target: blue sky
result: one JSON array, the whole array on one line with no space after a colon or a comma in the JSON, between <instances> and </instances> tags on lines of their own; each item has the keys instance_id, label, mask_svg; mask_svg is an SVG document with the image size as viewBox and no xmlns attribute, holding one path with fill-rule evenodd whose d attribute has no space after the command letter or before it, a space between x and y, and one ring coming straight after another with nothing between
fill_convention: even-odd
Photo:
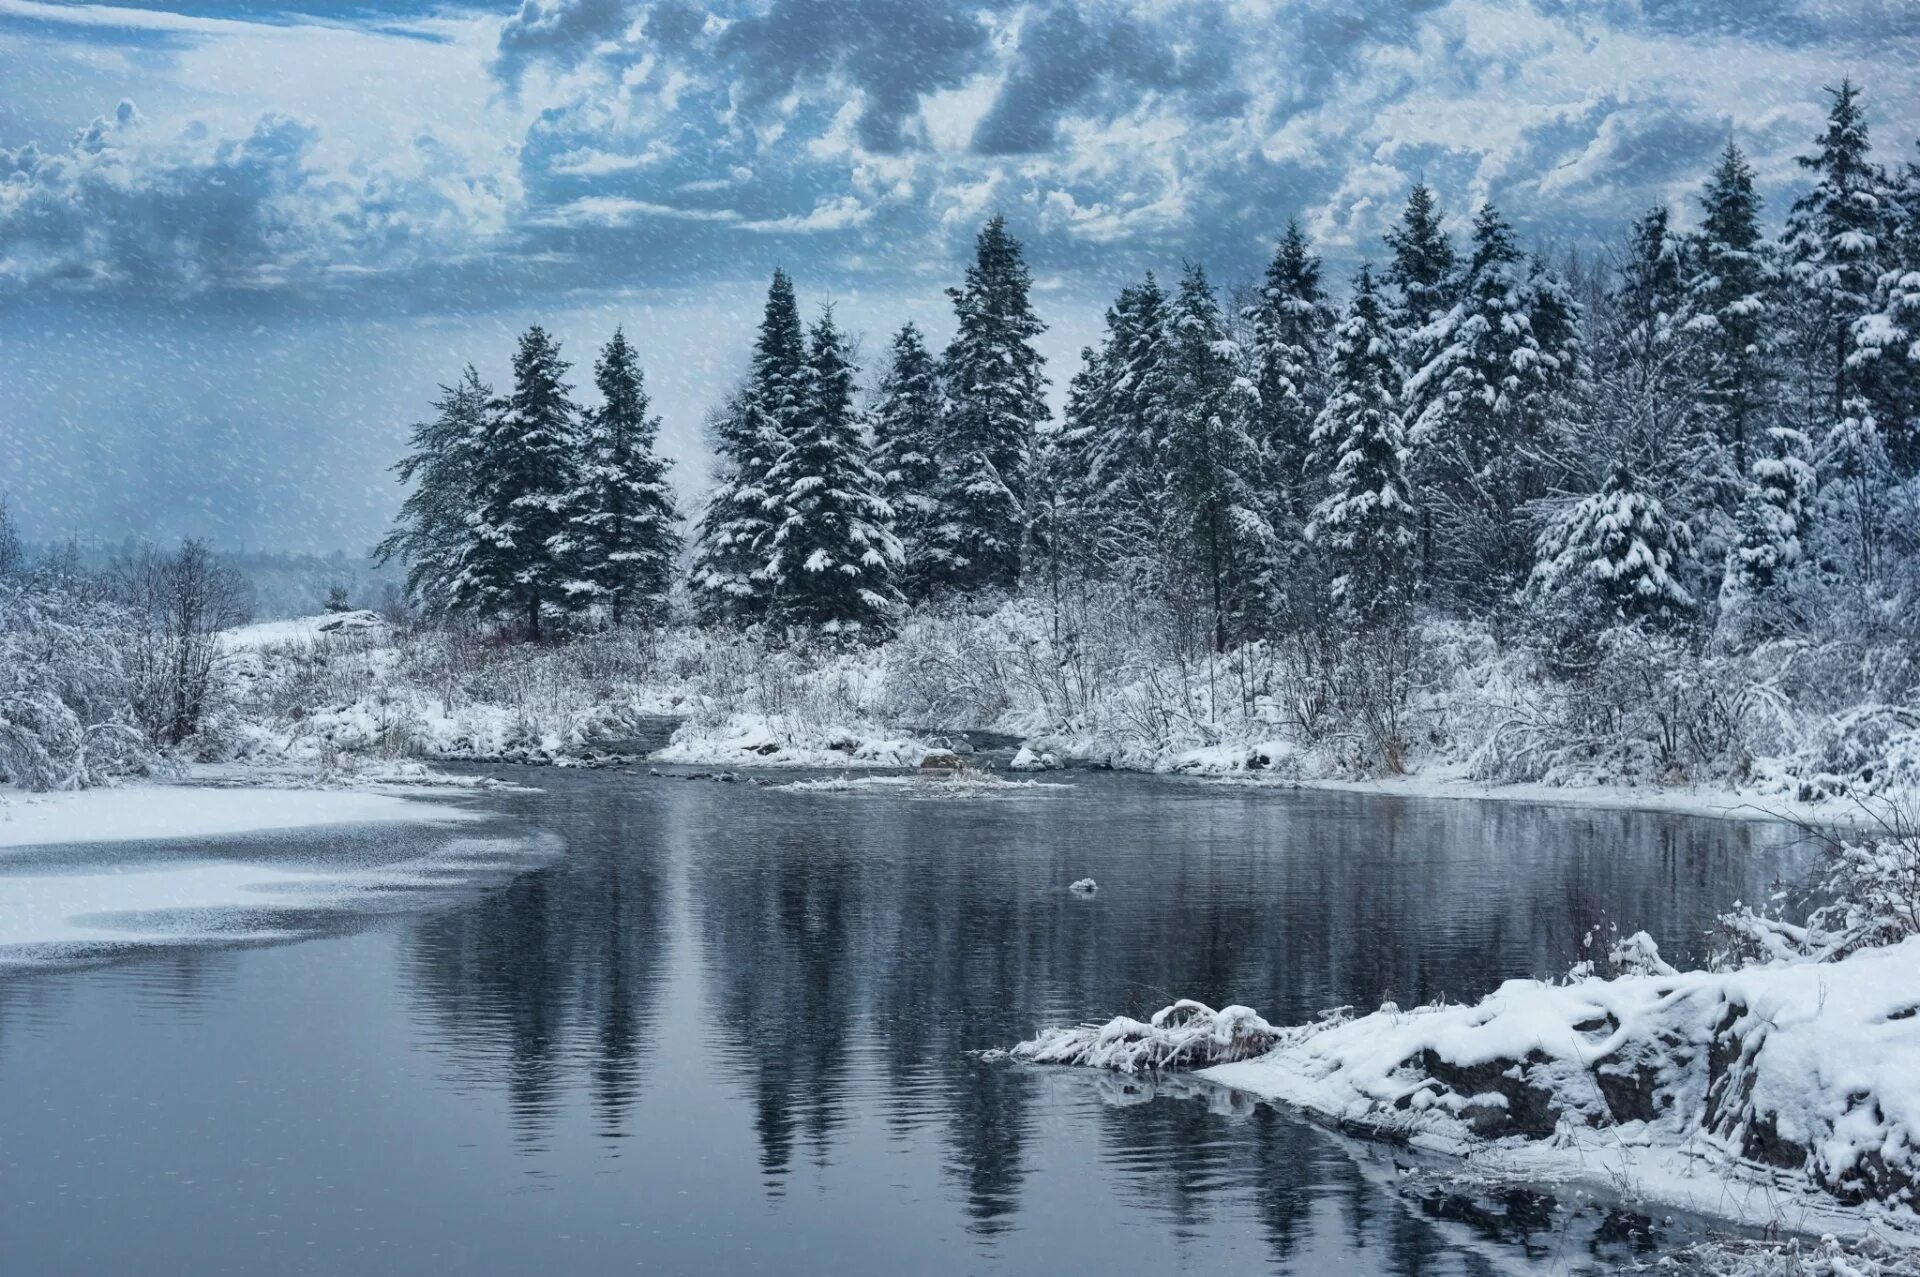
<instances>
[{"instance_id":1,"label":"blue sky","mask_svg":"<svg viewBox=\"0 0 1920 1277\"><path fill-rule=\"evenodd\" d=\"M1776 215L1800 181L1792 161L1817 131L1825 86L1848 73L1865 84L1882 161L1906 162L1920 133L1920 8L1906 0L1220 0L1147 3L871 0L530 0L518 6L154 4L113 7L0 0L0 435L0 481L32 536L209 534L225 543L323 549L369 543L398 499L385 473L412 418L467 359L500 376L513 332L536 319L561 332L585 382L594 344L621 322L643 350L686 490L704 481L699 421L737 371L767 271L785 264L811 307L830 300L875 353L904 318L945 330L944 297L981 219L1002 210L1031 249L1055 382L1063 385L1107 295L1141 270L1198 259L1223 283L1253 275L1287 215L1300 215L1340 274L1370 253L1416 176L1432 181L1461 227L1477 201L1495 198L1537 246L1604 246L1636 211L1664 199L1686 223L1699 178L1729 131L1751 152Z\"/></svg>"}]
</instances>

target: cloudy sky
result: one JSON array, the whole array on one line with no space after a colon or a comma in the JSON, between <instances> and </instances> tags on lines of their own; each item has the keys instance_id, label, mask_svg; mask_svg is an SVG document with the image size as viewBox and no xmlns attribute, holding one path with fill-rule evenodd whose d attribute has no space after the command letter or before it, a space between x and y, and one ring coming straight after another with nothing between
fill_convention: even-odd
<instances>
[{"instance_id":1,"label":"cloudy sky","mask_svg":"<svg viewBox=\"0 0 1920 1277\"><path fill-rule=\"evenodd\" d=\"M684 488L703 484L700 417L738 371L767 271L784 263L810 308L829 302L874 353L907 317L945 336L945 298L981 219L1001 210L1030 247L1055 381L1062 384L1112 290L1143 269L1199 260L1222 282L1252 276L1288 215L1300 215L1340 274L1370 253L1416 176L1434 184L1461 227L1476 201L1497 199L1536 246L1604 245L1634 212L1663 199L1687 222L1699 178L1730 131L1752 155L1776 215L1801 181L1792 160L1817 132L1827 84L1863 81L1883 163L1920 155L1920 5L1911 0L1068 0L541 0L478 6L171 0L124 7L0 0L0 484L31 537L206 534L225 544L298 549L362 548L380 532L398 497L386 473L414 416L466 360L502 377L514 332L538 320L563 336L585 386L594 345L621 323L641 347Z\"/></svg>"}]
</instances>

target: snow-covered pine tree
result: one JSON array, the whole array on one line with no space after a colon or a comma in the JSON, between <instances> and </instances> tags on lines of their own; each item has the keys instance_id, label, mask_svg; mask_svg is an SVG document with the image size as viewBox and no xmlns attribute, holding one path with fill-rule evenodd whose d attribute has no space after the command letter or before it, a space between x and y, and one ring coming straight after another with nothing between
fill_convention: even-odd
<instances>
[{"instance_id":1,"label":"snow-covered pine tree","mask_svg":"<svg viewBox=\"0 0 1920 1277\"><path fill-rule=\"evenodd\" d=\"M1009 590L1019 582L1029 519L1026 467L1034 433L1048 417L1042 359L1033 342L1045 328L1030 305L1031 278L1020 244L1007 230L1003 216L994 216L976 238L976 256L962 288L949 290L959 327L945 354L946 452L934 556L929 556L929 583L935 591Z\"/></svg>"},{"instance_id":2,"label":"snow-covered pine tree","mask_svg":"<svg viewBox=\"0 0 1920 1277\"><path fill-rule=\"evenodd\" d=\"M1392 257L1384 277L1391 295L1389 321L1403 367L1412 372L1424 367L1438 350L1440 338L1435 326L1451 311L1459 291L1459 267L1453 242L1444 228L1438 202L1431 188L1419 181L1411 190L1399 224L1384 235ZM1409 421L1416 419L1424 408L1424 400L1407 399L1402 409Z\"/></svg>"},{"instance_id":3,"label":"snow-covered pine tree","mask_svg":"<svg viewBox=\"0 0 1920 1277\"><path fill-rule=\"evenodd\" d=\"M717 463L716 481L698 525L690 582L697 612L703 621L747 625L766 617L770 584L767 574L771 539L781 515L768 487L768 474L784 453L809 381L805 340L792 282L783 270L776 270L771 281L746 382L709 424Z\"/></svg>"},{"instance_id":4,"label":"snow-covered pine tree","mask_svg":"<svg viewBox=\"0 0 1920 1277\"><path fill-rule=\"evenodd\" d=\"M1538 262L1529 264L1515 245L1511 227L1490 202L1475 215L1472 252L1453 308L1427 330L1433 354L1408 377L1404 396L1412 415L1408 438L1415 452L1420 499L1432 532L1423 557L1437 589L1457 600L1485 604L1510 593L1524 581L1533 557L1525 522L1527 504L1545 493L1542 458L1584 367L1578 308L1568 291Z\"/></svg>"},{"instance_id":5,"label":"snow-covered pine tree","mask_svg":"<svg viewBox=\"0 0 1920 1277\"><path fill-rule=\"evenodd\" d=\"M481 490L478 461L505 406L469 364L456 384L442 386L433 417L412 426L408 453L392 468L401 483L412 485L390 532L375 546L374 561L382 565L397 558L406 564L406 589L410 600L428 614L441 614L457 606L459 581L468 556L476 549L479 526L474 519Z\"/></svg>"},{"instance_id":6,"label":"snow-covered pine tree","mask_svg":"<svg viewBox=\"0 0 1920 1277\"><path fill-rule=\"evenodd\" d=\"M1685 525L1669 518L1660 500L1642 490L1624 465L1612 471L1601 490L1572 504L1544 530L1538 541L1538 559L1526 586L1531 594L1571 601L1577 608L1592 597L1624 619L1668 625L1684 622L1692 613L1694 601L1681 582L1680 564L1691 539Z\"/></svg>"},{"instance_id":7,"label":"snow-covered pine tree","mask_svg":"<svg viewBox=\"0 0 1920 1277\"><path fill-rule=\"evenodd\" d=\"M1671 230L1669 209L1662 204L1653 206L1634 222L1621 274L1618 302L1623 320L1623 339L1637 352L1653 353L1675 345L1678 326L1685 320L1686 282L1681 240Z\"/></svg>"},{"instance_id":8,"label":"snow-covered pine tree","mask_svg":"<svg viewBox=\"0 0 1920 1277\"><path fill-rule=\"evenodd\" d=\"M1793 204L1784 235L1789 275L1800 303L1794 309L1814 384L1810 389L1809 421L1825 431L1850 413L1848 402L1855 390L1851 358L1857 322L1870 313L1883 262L1882 247L1887 225L1884 177L1871 160L1868 130L1858 88L1846 79L1836 91L1816 153L1798 158L1801 167L1815 175L1815 186Z\"/></svg>"},{"instance_id":9,"label":"snow-covered pine tree","mask_svg":"<svg viewBox=\"0 0 1920 1277\"><path fill-rule=\"evenodd\" d=\"M1920 164L1908 163L1892 195L1889 212L1893 228L1885 248L1885 268L1877 282L1871 312L1856 322L1851 360L1863 381L1884 435L1896 475L1907 479L1920 472Z\"/></svg>"},{"instance_id":10,"label":"snow-covered pine tree","mask_svg":"<svg viewBox=\"0 0 1920 1277\"><path fill-rule=\"evenodd\" d=\"M1099 443L1103 420L1100 410L1107 375L1102 350L1083 346L1079 366L1069 382L1063 419L1058 429L1048 431L1042 438L1042 472L1034 478L1047 530L1046 543L1049 577L1057 586L1061 574L1070 567L1087 573L1101 566L1104 528L1094 512L1095 448Z\"/></svg>"},{"instance_id":11,"label":"snow-covered pine tree","mask_svg":"<svg viewBox=\"0 0 1920 1277\"><path fill-rule=\"evenodd\" d=\"M578 491L579 415L564 377L568 367L556 340L537 324L521 336L513 361L514 387L476 454L477 499L473 513L473 537L453 589L457 605L494 613L519 613L525 617L528 637L538 641L545 610L574 606L579 594L572 572L573 543L569 524L573 498Z\"/></svg>"},{"instance_id":12,"label":"snow-covered pine tree","mask_svg":"<svg viewBox=\"0 0 1920 1277\"><path fill-rule=\"evenodd\" d=\"M652 414L636 351L618 327L595 364L595 380L604 402L587 416L581 468L581 489L575 502L574 537L578 574L608 606L613 626L621 626L636 608L656 622L661 619L680 548L672 490L666 478L666 463L655 452L660 420Z\"/></svg>"},{"instance_id":13,"label":"snow-covered pine tree","mask_svg":"<svg viewBox=\"0 0 1920 1277\"><path fill-rule=\"evenodd\" d=\"M1729 459L1720 486L1737 493L1748 468L1748 441L1762 430L1776 375L1772 349L1779 323L1778 276L1772 248L1762 236L1759 199L1754 187L1754 173L1740 149L1729 139L1701 197L1703 221L1688 247L1688 334L1700 344L1707 407Z\"/></svg>"},{"instance_id":14,"label":"snow-covered pine tree","mask_svg":"<svg viewBox=\"0 0 1920 1277\"><path fill-rule=\"evenodd\" d=\"M1308 508L1305 466L1312 430L1325 399L1327 347L1336 314L1321 283L1321 265L1297 219L1290 219L1269 265L1257 299L1244 315L1252 329L1250 353L1258 395L1261 436L1271 456L1279 507L1287 521L1298 525Z\"/></svg>"},{"instance_id":15,"label":"snow-covered pine tree","mask_svg":"<svg viewBox=\"0 0 1920 1277\"><path fill-rule=\"evenodd\" d=\"M1589 473L1595 487L1615 464L1623 464L1663 500L1670 514L1689 523L1698 545L1716 552L1724 546L1724 456L1714 425L1705 409L1699 342L1685 331L1688 302L1683 242L1672 230L1666 207L1657 205L1633 223L1613 287L1598 296L1584 317L1595 363L1592 389L1581 405L1583 428L1578 444L1565 458L1571 471Z\"/></svg>"},{"instance_id":16,"label":"snow-covered pine tree","mask_svg":"<svg viewBox=\"0 0 1920 1277\"><path fill-rule=\"evenodd\" d=\"M1106 314L1106 330L1098 360L1086 370L1094 375L1084 401L1075 403L1075 437L1085 436L1085 518L1096 531L1097 557L1107 569L1122 568L1153 556L1168 525L1166 452L1172 381L1168 298L1150 272L1141 283L1125 287Z\"/></svg>"},{"instance_id":17,"label":"snow-covered pine tree","mask_svg":"<svg viewBox=\"0 0 1920 1277\"><path fill-rule=\"evenodd\" d=\"M1409 494L1399 398L1399 372L1389 314L1369 268L1363 265L1356 277L1350 299L1334 330L1329 355L1329 393L1310 439L1315 470L1326 474L1326 492L1313 510L1306 530L1310 539L1329 553L1334 572L1333 595L1340 604L1365 623L1402 618L1411 602L1416 545L1415 513Z\"/></svg>"},{"instance_id":18,"label":"snow-covered pine tree","mask_svg":"<svg viewBox=\"0 0 1920 1277\"><path fill-rule=\"evenodd\" d=\"M1777 627L1769 618L1778 612L1778 595L1792 571L1807 561L1810 526L1817 492L1815 472L1806 460L1812 448L1802 432L1786 427L1769 428L1768 449L1752 463L1748 484L1736 517L1737 541L1728 556L1722 592L1723 608L1742 617L1741 628L1749 632L1770 632Z\"/></svg>"},{"instance_id":19,"label":"snow-covered pine tree","mask_svg":"<svg viewBox=\"0 0 1920 1277\"><path fill-rule=\"evenodd\" d=\"M890 364L881 381L871 415L873 438L872 466L882 482L881 493L893 511L895 534L901 546L900 587L907 598L918 602L929 591L928 554L940 516L939 498L942 413L938 367L917 326L908 322L893 338Z\"/></svg>"},{"instance_id":20,"label":"snow-covered pine tree","mask_svg":"<svg viewBox=\"0 0 1920 1277\"><path fill-rule=\"evenodd\" d=\"M1258 434L1260 402L1238 345L1231 339L1215 295L1200 266L1189 265L1169 309L1167 328L1168 407L1163 452L1172 521L1170 546L1180 570L1199 586L1210 608L1213 648L1221 652L1248 636L1261 621L1272 585L1270 574L1275 538L1267 511L1267 455Z\"/></svg>"},{"instance_id":21,"label":"snow-covered pine tree","mask_svg":"<svg viewBox=\"0 0 1920 1277\"><path fill-rule=\"evenodd\" d=\"M880 494L881 481L869 465L864 438L853 403L855 374L846 345L828 310L810 331L808 385L782 455L768 475L768 490L781 519L771 538L767 575L771 588L771 615L778 623L845 638L883 636L901 600L893 579L901 548L891 529L892 512Z\"/></svg>"},{"instance_id":22,"label":"snow-covered pine tree","mask_svg":"<svg viewBox=\"0 0 1920 1277\"><path fill-rule=\"evenodd\" d=\"M1789 276L1794 292L1795 344L1807 377L1801 388L1803 418L1819 447L1819 470L1825 483L1823 527L1851 542L1839 552L1855 561L1862 583L1876 577L1886 531L1886 493L1893 479L1891 460L1867 376L1873 365L1854 358L1856 332L1873 310L1890 224L1885 178L1871 160L1867 126L1858 88L1845 79L1836 91L1815 153L1800 157L1801 167L1816 175L1815 186L1792 205L1785 238Z\"/></svg>"}]
</instances>

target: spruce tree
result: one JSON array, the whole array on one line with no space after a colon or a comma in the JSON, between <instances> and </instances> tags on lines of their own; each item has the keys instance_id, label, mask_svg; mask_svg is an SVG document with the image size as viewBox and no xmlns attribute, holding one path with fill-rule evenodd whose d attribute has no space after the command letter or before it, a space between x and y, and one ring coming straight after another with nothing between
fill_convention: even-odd
<instances>
[{"instance_id":1,"label":"spruce tree","mask_svg":"<svg viewBox=\"0 0 1920 1277\"><path fill-rule=\"evenodd\" d=\"M844 341L828 312L811 328L807 387L783 454L768 475L768 488L780 520L771 538L768 570L773 618L779 623L843 637L880 637L901 600L893 580L901 549L890 527L893 514L880 494L881 480L871 469L853 402L855 373Z\"/></svg>"},{"instance_id":2,"label":"spruce tree","mask_svg":"<svg viewBox=\"0 0 1920 1277\"><path fill-rule=\"evenodd\" d=\"M411 427L410 450L393 468L400 482L413 485L390 532L375 546L375 563L384 564L398 558L406 564L406 588L409 599L428 614L440 614L457 607L465 562L478 548L479 524L475 516L481 491L479 460L505 407L469 364L455 385L442 386L433 417Z\"/></svg>"},{"instance_id":3,"label":"spruce tree","mask_svg":"<svg viewBox=\"0 0 1920 1277\"><path fill-rule=\"evenodd\" d=\"M1701 344L1707 405L1723 445L1729 450L1733 482L1738 483L1748 467L1748 442L1762 427L1763 413L1773 394L1774 366L1770 349L1778 321L1777 278L1770 249L1760 230L1760 200L1754 189L1754 174L1740 150L1729 140L1702 196L1703 222L1691 244L1687 332Z\"/></svg>"},{"instance_id":4,"label":"spruce tree","mask_svg":"<svg viewBox=\"0 0 1920 1277\"><path fill-rule=\"evenodd\" d=\"M1020 246L997 214L977 236L975 257L962 288L949 290L959 327L944 357L947 457L942 480L941 515L928 563L932 588L965 592L1012 589L1019 582L1029 518L1026 468L1036 431L1048 417L1042 359L1032 343L1045 328L1030 308L1031 277Z\"/></svg>"},{"instance_id":5,"label":"spruce tree","mask_svg":"<svg viewBox=\"0 0 1920 1277\"><path fill-rule=\"evenodd\" d=\"M1909 163L1891 201L1889 216L1893 229L1885 249L1885 267L1877 282L1870 313L1855 322L1853 363L1869 394L1897 475L1907 479L1920 472L1920 166Z\"/></svg>"},{"instance_id":6,"label":"spruce tree","mask_svg":"<svg viewBox=\"0 0 1920 1277\"><path fill-rule=\"evenodd\" d=\"M579 575L608 606L613 626L621 626L636 607L657 621L662 614L680 548L672 490L666 478L666 464L655 452L660 421L651 412L637 353L618 328L595 364L595 379L604 403L587 416L579 492L574 520Z\"/></svg>"},{"instance_id":7,"label":"spruce tree","mask_svg":"<svg viewBox=\"0 0 1920 1277\"><path fill-rule=\"evenodd\" d=\"M1440 337L1434 328L1451 310L1459 289L1458 264L1454 246L1443 225L1437 200L1431 188L1420 181L1411 190L1399 224L1384 235L1392 257L1384 277L1393 294L1389 320L1404 368L1415 371L1427 364L1435 354ZM1423 400L1408 399L1404 410L1409 420L1416 419L1425 406Z\"/></svg>"},{"instance_id":8,"label":"spruce tree","mask_svg":"<svg viewBox=\"0 0 1920 1277\"><path fill-rule=\"evenodd\" d=\"M1219 652L1248 635L1259 620L1272 586L1268 573L1275 539L1266 508L1266 453L1258 437L1259 400L1243 366L1243 354L1229 336L1218 302L1200 266L1187 268L1168 315L1168 406L1163 453L1171 517L1169 545L1180 568L1199 585L1210 608L1213 649Z\"/></svg>"},{"instance_id":9,"label":"spruce tree","mask_svg":"<svg viewBox=\"0 0 1920 1277\"><path fill-rule=\"evenodd\" d=\"M1810 526L1816 491L1815 473L1805 458L1812 452L1803 433L1783 426L1769 429L1769 451L1755 459L1737 518L1738 539L1727 561L1728 586L1745 596L1765 596L1781 583L1786 574L1807 559Z\"/></svg>"},{"instance_id":10,"label":"spruce tree","mask_svg":"<svg viewBox=\"0 0 1920 1277\"><path fill-rule=\"evenodd\" d=\"M1560 596L1578 606L1592 597L1622 618L1671 625L1689 618L1695 603L1681 581L1682 561L1691 543L1686 526L1669 518L1661 500L1642 490L1625 466L1612 470L1601 491L1574 503L1546 528L1538 542L1538 560L1528 582L1528 589L1537 595Z\"/></svg>"},{"instance_id":11,"label":"spruce tree","mask_svg":"<svg viewBox=\"0 0 1920 1277\"><path fill-rule=\"evenodd\" d=\"M1577 307L1563 286L1537 263L1528 264L1513 241L1512 229L1490 202L1475 215L1472 251L1454 308L1429 328L1431 356L1409 376L1404 395L1414 414L1408 436L1418 459L1423 506L1431 512L1431 544L1425 556L1436 583L1458 599L1486 603L1519 586L1532 558L1524 507L1545 493L1542 458L1583 367Z\"/></svg>"},{"instance_id":12,"label":"spruce tree","mask_svg":"<svg viewBox=\"0 0 1920 1277\"><path fill-rule=\"evenodd\" d=\"M1415 513L1409 492L1398 390L1400 378L1389 315L1369 267L1363 266L1355 279L1352 295L1331 337L1329 395L1310 436L1315 468L1326 474L1326 492L1310 514L1307 536L1328 553L1334 570L1334 600L1365 623L1401 618L1411 603L1416 542Z\"/></svg>"},{"instance_id":13,"label":"spruce tree","mask_svg":"<svg viewBox=\"0 0 1920 1277\"><path fill-rule=\"evenodd\" d=\"M1685 319L1686 283L1681 241L1671 230L1669 209L1663 204L1651 207L1632 226L1626 258L1622 266L1619 299L1628 341L1638 348L1649 352L1673 346L1679 326Z\"/></svg>"},{"instance_id":14,"label":"spruce tree","mask_svg":"<svg viewBox=\"0 0 1920 1277\"><path fill-rule=\"evenodd\" d=\"M1800 166L1817 176L1814 187L1792 205L1785 238L1791 280L1805 304L1795 307L1818 389L1818 401L1808 406L1820 414L1819 424L1830 427L1846 416L1855 387L1851 366L1857 322L1870 312L1880 273L1885 226L1884 180L1870 160L1868 129L1857 88L1845 79L1838 90L1830 90L1834 99L1816 153L1799 158Z\"/></svg>"},{"instance_id":15,"label":"spruce tree","mask_svg":"<svg viewBox=\"0 0 1920 1277\"><path fill-rule=\"evenodd\" d=\"M1155 553L1167 528L1167 454L1172 372L1168 298L1150 272L1141 283L1125 287L1107 313L1104 340L1085 401L1073 404L1075 435L1085 433L1086 517L1098 527L1101 556L1110 567L1138 564Z\"/></svg>"},{"instance_id":16,"label":"spruce tree","mask_svg":"<svg viewBox=\"0 0 1920 1277\"><path fill-rule=\"evenodd\" d=\"M1607 311L1593 319L1600 391L1590 406L1593 417L1614 427L1615 460L1626 459L1636 474L1655 478L1659 486L1700 486L1701 470L1712 468L1700 405L1704 384L1698 372L1697 342L1685 332L1689 303L1683 241L1671 229L1668 210L1661 204L1649 210L1633 224L1615 290L1606 299ZM1714 496L1710 481L1705 485L1708 499Z\"/></svg>"},{"instance_id":17,"label":"spruce tree","mask_svg":"<svg viewBox=\"0 0 1920 1277\"><path fill-rule=\"evenodd\" d=\"M717 478L698 526L696 551L690 579L696 608L703 621L747 625L765 618L770 592L768 569L771 539L780 519L778 503L768 486L769 474L786 450L809 382L805 341L791 279L776 269L770 285L746 382L709 424L717 460Z\"/></svg>"},{"instance_id":18,"label":"spruce tree","mask_svg":"<svg viewBox=\"0 0 1920 1277\"><path fill-rule=\"evenodd\" d=\"M475 454L476 500L473 538L452 591L457 605L495 613L519 613L525 617L528 638L539 640L543 614L549 607L572 607L580 595L571 572L574 547L570 518L578 489L579 421L558 343L538 324L522 335L513 360L514 388Z\"/></svg>"},{"instance_id":19,"label":"spruce tree","mask_svg":"<svg viewBox=\"0 0 1920 1277\"><path fill-rule=\"evenodd\" d=\"M1297 219L1290 219L1266 272L1258 299L1244 315L1252 327L1251 351L1262 438L1271 456L1280 504L1291 520L1305 515L1305 464L1314 423L1324 402L1327 346L1336 315L1321 284L1321 261L1313 251Z\"/></svg>"},{"instance_id":20,"label":"spruce tree","mask_svg":"<svg viewBox=\"0 0 1920 1277\"><path fill-rule=\"evenodd\" d=\"M893 338L890 364L880 384L872 412L873 448L872 464L881 481L881 493L893 511L895 533L901 547L900 585L905 596L918 602L930 589L928 558L940 516L942 410L938 368L918 328L909 322Z\"/></svg>"}]
</instances>

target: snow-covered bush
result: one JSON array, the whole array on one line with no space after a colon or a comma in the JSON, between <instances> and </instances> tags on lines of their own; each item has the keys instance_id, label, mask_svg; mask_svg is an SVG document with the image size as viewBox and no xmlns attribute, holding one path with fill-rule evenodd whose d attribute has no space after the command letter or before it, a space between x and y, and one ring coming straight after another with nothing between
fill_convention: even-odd
<instances>
[{"instance_id":1,"label":"snow-covered bush","mask_svg":"<svg viewBox=\"0 0 1920 1277\"><path fill-rule=\"evenodd\" d=\"M1871 826L1863 830L1808 831L1821 842L1822 856L1806 882L1783 894L1779 903L1804 913L1804 921L1796 924L1780 916L1781 910L1757 910L1742 903L1721 916L1715 963L1724 967L1766 962L1833 962L1865 949L1889 946L1920 935L1920 811L1902 801L1876 801L1861 807Z\"/></svg>"},{"instance_id":2,"label":"snow-covered bush","mask_svg":"<svg viewBox=\"0 0 1920 1277\"><path fill-rule=\"evenodd\" d=\"M28 789L76 788L101 783L114 775L141 770L150 761L143 734L133 724L121 646L126 617L93 583L46 574L0 580L0 779Z\"/></svg>"}]
</instances>

